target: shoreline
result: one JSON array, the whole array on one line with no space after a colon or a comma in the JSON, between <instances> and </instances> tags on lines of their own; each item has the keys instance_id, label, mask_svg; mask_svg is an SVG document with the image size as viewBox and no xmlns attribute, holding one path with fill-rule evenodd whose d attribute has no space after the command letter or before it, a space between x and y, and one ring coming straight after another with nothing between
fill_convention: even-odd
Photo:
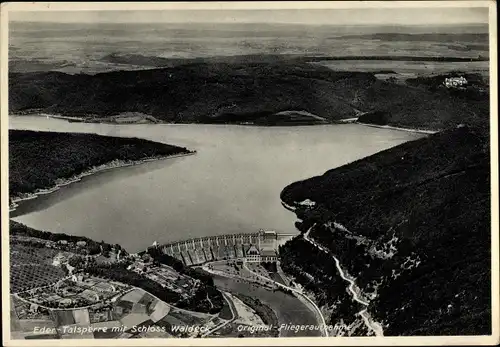
<instances>
[{"instance_id":1,"label":"shoreline","mask_svg":"<svg viewBox=\"0 0 500 347\"><path fill-rule=\"evenodd\" d=\"M338 123L323 121L325 122L314 121L301 123L299 124L293 122L273 125L274 124L261 124L253 122L210 122L206 123L200 122L172 122L159 120L156 122L121 122L123 123L107 121L92 121L88 119L80 117L65 116L54 114L49 114L41 112L25 113L10 112L8 117L35 117L56 119L71 123L73 122L78 123L93 124L116 125L190 125L216 125L214 126L223 125L245 126L260 127L296 127L305 126L328 125L333 125Z\"/></svg>"},{"instance_id":2,"label":"shoreline","mask_svg":"<svg viewBox=\"0 0 500 347\"><path fill-rule=\"evenodd\" d=\"M90 168L81 173L65 179L57 178L55 185L51 187L42 189L38 189L30 193L22 193L16 197L9 198L9 213L15 211L19 202L35 199L41 195L49 194L59 190L61 188L80 181L85 177L113 169L138 165L149 162L168 159L171 159L193 155L197 153L195 150L188 153L180 153L171 155L154 157L149 157L137 160L122 160L116 159L110 162L96 166Z\"/></svg>"},{"instance_id":3,"label":"shoreline","mask_svg":"<svg viewBox=\"0 0 500 347\"><path fill-rule=\"evenodd\" d=\"M442 130L435 130L399 127L388 125L381 125L359 122L357 117L347 118L331 121L315 122L315 121L300 123L292 123L294 122L278 124L262 124L251 122L214 122L210 123L188 122L181 122L183 123L162 121L154 122L148 122L144 123L140 122L122 122L124 123L88 121L84 118L49 114L41 112L32 114L13 113L8 116L27 116L44 117L72 122L80 122L90 124L130 125L156 124L159 125L230 125L239 126L262 127L296 127L330 125L337 125L354 124L384 129L402 131L421 134L430 135L440 132Z\"/></svg>"},{"instance_id":4,"label":"shoreline","mask_svg":"<svg viewBox=\"0 0 500 347\"><path fill-rule=\"evenodd\" d=\"M430 130L424 129L408 128L398 127L387 125L381 125L366 123L356 121L348 124L356 124L371 127L384 129L393 130L403 131L412 133L416 133L430 135L440 132L439 130Z\"/></svg>"}]
</instances>

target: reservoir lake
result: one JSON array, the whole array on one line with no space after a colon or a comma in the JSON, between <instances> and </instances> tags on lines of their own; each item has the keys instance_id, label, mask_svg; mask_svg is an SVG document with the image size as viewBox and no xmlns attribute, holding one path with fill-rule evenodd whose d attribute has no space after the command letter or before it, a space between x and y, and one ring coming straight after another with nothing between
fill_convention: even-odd
<instances>
[{"instance_id":1,"label":"reservoir lake","mask_svg":"<svg viewBox=\"0 0 500 347\"><path fill-rule=\"evenodd\" d=\"M262 228L285 232L297 232L294 226L295 215L281 206L280 193L285 186L293 182L322 174L326 171L425 135L395 130L377 128L353 124L277 127L262 127L231 125L169 124L113 125L109 124L73 123L57 119L35 116L9 116L9 129L20 129L61 132L77 132L124 137L137 137L184 147L198 151L195 155L149 162L135 166L113 169L86 177L55 192L22 202L11 215L13 219L34 228L53 232L85 236L95 240L121 244L130 252L140 251L155 241L162 243L195 237L257 231Z\"/></svg>"}]
</instances>

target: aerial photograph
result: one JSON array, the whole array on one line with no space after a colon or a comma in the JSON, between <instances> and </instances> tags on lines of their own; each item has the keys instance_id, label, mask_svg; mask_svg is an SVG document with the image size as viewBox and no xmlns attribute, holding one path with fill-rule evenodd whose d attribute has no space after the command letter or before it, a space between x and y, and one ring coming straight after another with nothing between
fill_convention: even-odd
<instances>
[{"instance_id":1,"label":"aerial photograph","mask_svg":"<svg viewBox=\"0 0 500 347\"><path fill-rule=\"evenodd\" d=\"M5 203L2 212L2 273L8 345L28 340L91 339L139 339L147 347L149 339L189 340L193 344L220 339L262 338L260 345L272 343L273 338L307 338L314 343L322 338L347 337L498 337L497 263L492 218L493 185L498 177L492 176L492 115L497 113L490 104L491 59L490 21L493 2L432 6L408 2L378 7L367 1L313 6L256 8L205 3L185 7L165 3L146 8L93 4L89 10L72 9L69 3L39 8L35 2L22 8L11 3L1 9L8 39L8 78L2 91L4 104L2 146Z\"/></svg>"}]
</instances>

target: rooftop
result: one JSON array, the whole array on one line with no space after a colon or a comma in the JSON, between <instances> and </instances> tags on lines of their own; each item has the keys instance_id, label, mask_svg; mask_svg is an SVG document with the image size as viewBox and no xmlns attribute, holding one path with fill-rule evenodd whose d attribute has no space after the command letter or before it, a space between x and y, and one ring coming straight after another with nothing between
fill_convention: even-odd
<instances>
[{"instance_id":1,"label":"rooftop","mask_svg":"<svg viewBox=\"0 0 500 347\"><path fill-rule=\"evenodd\" d=\"M277 256L277 254L276 250L272 249L273 250L269 249L261 249L260 254L262 256Z\"/></svg>"},{"instance_id":2,"label":"rooftop","mask_svg":"<svg viewBox=\"0 0 500 347\"><path fill-rule=\"evenodd\" d=\"M253 255L257 255L260 254L259 250L254 246L256 245L251 245L247 252L247 254Z\"/></svg>"}]
</instances>

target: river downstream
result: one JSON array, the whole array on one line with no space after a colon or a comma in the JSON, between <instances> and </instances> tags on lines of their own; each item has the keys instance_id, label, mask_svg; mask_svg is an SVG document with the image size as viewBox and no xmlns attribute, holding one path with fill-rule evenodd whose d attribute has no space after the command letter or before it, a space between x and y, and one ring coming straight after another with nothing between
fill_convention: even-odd
<instances>
[{"instance_id":1,"label":"river downstream","mask_svg":"<svg viewBox=\"0 0 500 347\"><path fill-rule=\"evenodd\" d=\"M84 178L53 193L20 203L16 211L11 216L16 220L38 229L84 236L97 240L120 244L133 253L157 241L161 243L203 236L256 231L261 228L285 232L294 230L295 215L281 206L280 193L287 184L317 175L334 168L424 135L400 131L367 127L354 124L289 127L260 127L229 125L159 125L155 124L127 125L72 123L62 120L30 116L10 116L9 128L63 132L85 132L113 136L138 137L185 147L198 151L195 155L149 162L140 165L104 171Z\"/></svg>"}]
</instances>

